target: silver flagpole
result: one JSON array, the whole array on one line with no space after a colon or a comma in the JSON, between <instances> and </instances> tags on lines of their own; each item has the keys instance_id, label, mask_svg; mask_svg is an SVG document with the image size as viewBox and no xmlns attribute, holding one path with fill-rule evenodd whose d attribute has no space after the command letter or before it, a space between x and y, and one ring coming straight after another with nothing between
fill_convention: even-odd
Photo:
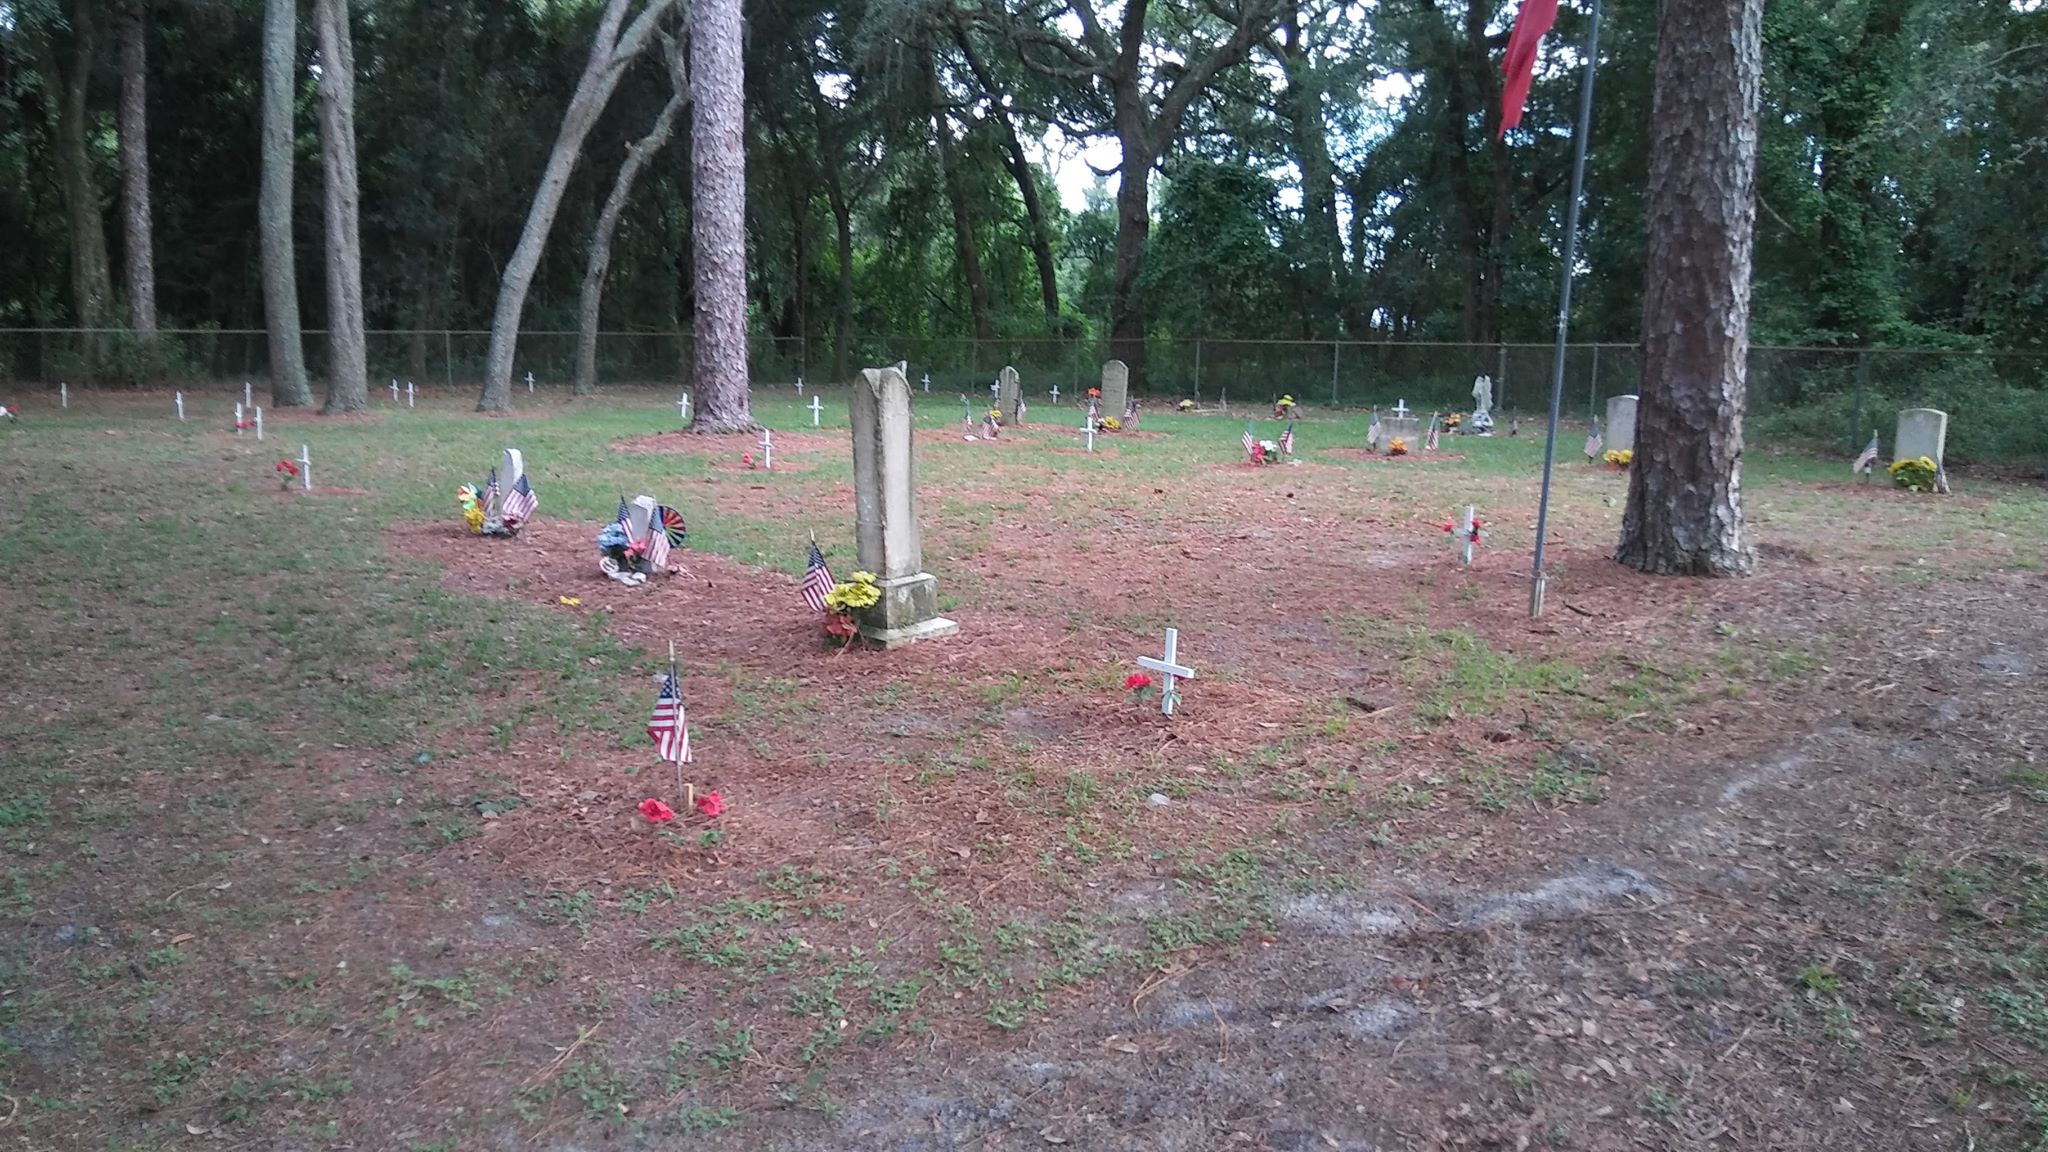
<instances>
[{"instance_id":1,"label":"silver flagpole","mask_svg":"<svg viewBox=\"0 0 2048 1152\"><path fill-rule=\"evenodd\" d=\"M1548 518L1567 352L1567 339L1575 268L1579 218L1597 62L1597 45L1601 7L1600 0L1592 0L1585 50L1585 66L1578 119L1574 137L1574 157L1563 260L1551 396L1533 564L1530 611L1533 618L1543 611L1546 580L1544 566Z\"/></svg>"}]
</instances>

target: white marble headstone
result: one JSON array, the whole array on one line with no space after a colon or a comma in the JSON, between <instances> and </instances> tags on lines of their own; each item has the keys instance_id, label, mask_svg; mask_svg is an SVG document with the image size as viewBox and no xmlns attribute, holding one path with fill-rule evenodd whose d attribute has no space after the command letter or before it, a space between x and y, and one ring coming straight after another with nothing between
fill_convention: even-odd
<instances>
[{"instance_id":1,"label":"white marble headstone","mask_svg":"<svg viewBox=\"0 0 2048 1152\"><path fill-rule=\"evenodd\" d=\"M1637 418L1638 396L1631 394L1611 397L1607 404L1605 437L1604 442L1607 450L1618 451L1633 451Z\"/></svg>"},{"instance_id":2,"label":"white marble headstone","mask_svg":"<svg viewBox=\"0 0 2048 1152\"><path fill-rule=\"evenodd\" d=\"M525 472L522 453L517 448L505 448L502 454L499 469L499 480L502 488L508 490Z\"/></svg>"},{"instance_id":3,"label":"white marble headstone","mask_svg":"<svg viewBox=\"0 0 2048 1152\"><path fill-rule=\"evenodd\" d=\"M1893 456L1894 460L1927 457L1939 465L1944 463L1945 444L1948 415L1945 411L1929 408L1902 409L1898 414L1895 432Z\"/></svg>"},{"instance_id":4,"label":"white marble headstone","mask_svg":"<svg viewBox=\"0 0 2048 1152\"><path fill-rule=\"evenodd\" d=\"M1120 416L1124 413L1128 398L1128 386L1129 372L1126 364L1119 360L1110 360L1103 365L1099 384L1101 409L1105 413Z\"/></svg>"},{"instance_id":5,"label":"white marble headstone","mask_svg":"<svg viewBox=\"0 0 2048 1152\"><path fill-rule=\"evenodd\" d=\"M657 507L656 501L650 496L643 494L636 496L631 502L628 509L628 523L629 531L633 539L642 540L648 537L650 526Z\"/></svg>"}]
</instances>

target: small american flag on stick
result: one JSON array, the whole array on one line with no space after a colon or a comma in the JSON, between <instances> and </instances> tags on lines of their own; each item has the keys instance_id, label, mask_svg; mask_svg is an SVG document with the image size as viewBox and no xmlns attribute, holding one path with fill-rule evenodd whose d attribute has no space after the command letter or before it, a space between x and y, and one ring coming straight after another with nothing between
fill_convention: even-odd
<instances>
[{"instance_id":1,"label":"small american flag on stick","mask_svg":"<svg viewBox=\"0 0 2048 1152\"><path fill-rule=\"evenodd\" d=\"M834 586L835 582L814 535L811 540L807 567L801 583L800 591L803 601L811 610L823 613L826 609L826 596Z\"/></svg>"},{"instance_id":2,"label":"small american flag on stick","mask_svg":"<svg viewBox=\"0 0 2048 1152\"><path fill-rule=\"evenodd\" d=\"M1584 453L1589 461L1599 459L1603 453L1604 442L1596 419L1592 426L1585 444Z\"/></svg>"},{"instance_id":3,"label":"small american flag on stick","mask_svg":"<svg viewBox=\"0 0 2048 1152\"><path fill-rule=\"evenodd\" d=\"M512 485L509 493L503 500L501 516L505 522L522 523L528 520L537 509L538 500L526 476L523 472Z\"/></svg>"},{"instance_id":4,"label":"small american flag on stick","mask_svg":"<svg viewBox=\"0 0 2048 1152\"><path fill-rule=\"evenodd\" d=\"M1872 469L1880 454L1880 447L1878 435L1874 430L1872 436L1864 449L1855 460L1852 466L1852 475L1868 473Z\"/></svg>"},{"instance_id":5,"label":"small american flag on stick","mask_svg":"<svg viewBox=\"0 0 2048 1152\"><path fill-rule=\"evenodd\" d=\"M1248 421L1242 436L1242 447L1248 462L1256 460L1256 453L1257 443L1254 433L1252 421Z\"/></svg>"},{"instance_id":6,"label":"small american flag on stick","mask_svg":"<svg viewBox=\"0 0 2048 1152\"><path fill-rule=\"evenodd\" d=\"M1294 452L1294 423L1290 421L1279 442L1279 447L1282 454L1288 456L1292 456Z\"/></svg>"},{"instance_id":7,"label":"small american flag on stick","mask_svg":"<svg viewBox=\"0 0 2048 1152\"><path fill-rule=\"evenodd\" d=\"M648 731L662 760L680 765L692 761L685 709L681 696L678 673L672 659L661 686L648 727Z\"/></svg>"}]
</instances>

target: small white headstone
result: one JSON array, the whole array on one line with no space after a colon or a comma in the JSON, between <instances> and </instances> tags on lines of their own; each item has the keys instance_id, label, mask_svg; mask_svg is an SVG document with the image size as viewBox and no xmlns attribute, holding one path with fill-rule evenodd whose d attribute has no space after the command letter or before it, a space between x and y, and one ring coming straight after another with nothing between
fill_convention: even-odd
<instances>
[{"instance_id":1,"label":"small white headstone","mask_svg":"<svg viewBox=\"0 0 2048 1152\"><path fill-rule=\"evenodd\" d=\"M1940 466L1944 464L1945 444L1948 415L1945 411L1929 408L1904 409L1898 413L1893 448L1893 458L1909 460L1925 456Z\"/></svg>"},{"instance_id":2,"label":"small white headstone","mask_svg":"<svg viewBox=\"0 0 2048 1152\"><path fill-rule=\"evenodd\" d=\"M643 494L636 496L628 507L628 528L631 538L636 541L647 539L649 531L657 506L655 500L650 496Z\"/></svg>"},{"instance_id":3,"label":"small white headstone","mask_svg":"<svg viewBox=\"0 0 2048 1152\"><path fill-rule=\"evenodd\" d=\"M264 436L263 425L263 409L259 406L253 409L253 420L256 439L261 442Z\"/></svg>"},{"instance_id":4,"label":"small white headstone","mask_svg":"<svg viewBox=\"0 0 2048 1152\"><path fill-rule=\"evenodd\" d=\"M1176 628L1169 627L1165 631L1164 651L1162 660L1143 656L1135 662L1141 667L1160 674L1162 681L1160 688L1161 712L1170 717L1174 711L1178 695L1176 684L1178 680L1196 678L1196 670L1178 663L1177 653L1178 633Z\"/></svg>"},{"instance_id":5,"label":"small white headstone","mask_svg":"<svg viewBox=\"0 0 2048 1152\"><path fill-rule=\"evenodd\" d=\"M1611 397L1607 404L1604 443L1607 450L1620 451L1633 451L1638 404L1638 396L1631 394Z\"/></svg>"},{"instance_id":6,"label":"small white headstone","mask_svg":"<svg viewBox=\"0 0 2048 1152\"><path fill-rule=\"evenodd\" d=\"M245 421L245 410L243 404L238 402L235 406L234 413L234 422L235 432L238 437L242 434Z\"/></svg>"},{"instance_id":7,"label":"small white headstone","mask_svg":"<svg viewBox=\"0 0 2048 1152\"><path fill-rule=\"evenodd\" d=\"M60 382L60 406L65 409L68 409L68 383Z\"/></svg>"},{"instance_id":8,"label":"small white headstone","mask_svg":"<svg viewBox=\"0 0 2048 1152\"><path fill-rule=\"evenodd\" d=\"M502 488L508 490L525 472L522 452L515 448L505 448L501 456L501 463L499 467L499 479Z\"/></svg>"}]
</instances>

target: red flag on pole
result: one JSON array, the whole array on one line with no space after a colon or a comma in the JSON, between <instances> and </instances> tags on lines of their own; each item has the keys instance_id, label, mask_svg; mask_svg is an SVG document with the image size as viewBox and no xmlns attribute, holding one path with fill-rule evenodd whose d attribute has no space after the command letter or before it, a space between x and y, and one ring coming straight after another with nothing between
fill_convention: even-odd
<instances>
[{"instance_id":1,"label":"red flag on pole","mask_svg":"<svg viewBox=\"0 0 2048 1152\"><path fill-rule=\"evenodd\" d=\"M1520 124L1531 84L1542 37L1554 26L1559 0L1523 0L1511 33L1504 57L1501 125L1497 138Z\"/></svg>"}]
</instances>

